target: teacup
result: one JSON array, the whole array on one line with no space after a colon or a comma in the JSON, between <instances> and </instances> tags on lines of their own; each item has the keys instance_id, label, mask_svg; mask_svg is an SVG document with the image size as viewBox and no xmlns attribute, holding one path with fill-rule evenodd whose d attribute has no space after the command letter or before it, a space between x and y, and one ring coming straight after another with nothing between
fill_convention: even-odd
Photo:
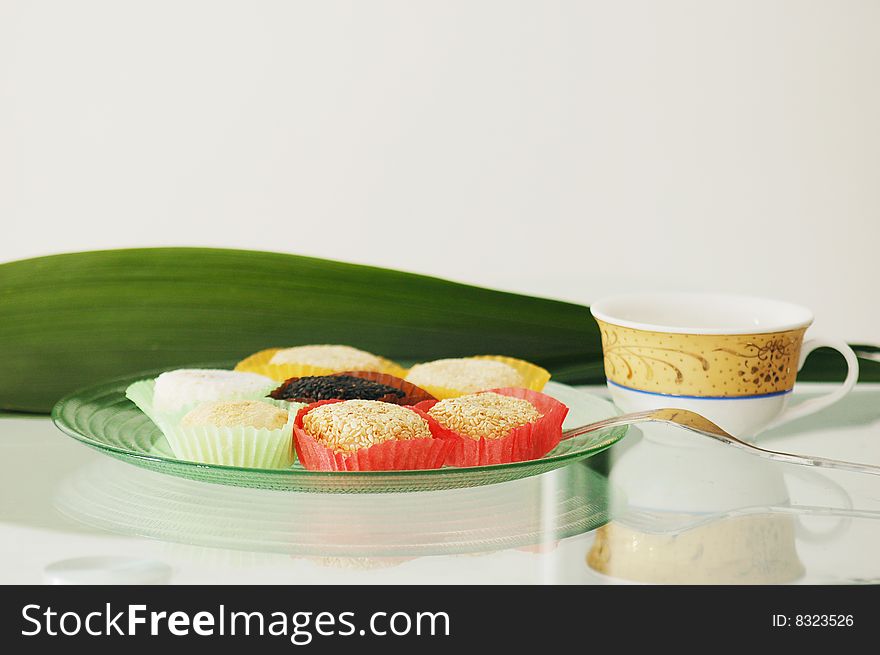
<instances>
[{"instance_id":1,"label":"teacup","mask_svg":"<svg viewBox=\"0 0 880 655\"><path fill-rule=\"evenodd\" d=\"M603 299L590 306L601 331L605 370L612 399L625 412L671 407L696 411L736 436L751 437L771 427L821 410L842 399L858 381L858 360L852 349L841 340L812 338L804 341L804 335L814 318L807 308L786 302L742 296L687 293L652 293L625 295ZM849 366L846 379L838 389L826 395L787 408L797 374L810 352L822 346L839 350Z\"/></svg>"}]
</instances>

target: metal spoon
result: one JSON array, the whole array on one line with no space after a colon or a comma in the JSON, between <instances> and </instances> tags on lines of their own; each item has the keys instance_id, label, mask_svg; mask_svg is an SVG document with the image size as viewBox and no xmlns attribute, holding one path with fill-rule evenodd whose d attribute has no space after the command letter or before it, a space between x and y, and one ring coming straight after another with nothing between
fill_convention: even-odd
<instances>
[{"instance_id":1,"label":"metal spoon","mask_svg":"<svg viewBox=\"0 0 880 655\"><path fill-rule=\"evenodd\" d=\"M655 422L676 425L709 438L740 449L750 454L772 460L799 465L851 471L876 475L880 475L880 466L806 455L799 455L766 449L745 442L731 435L718 426L699 414L688 410L664 408L621 415L568 430L563 432L562 439L568 439L601 429L646 422Z\"/></svg>"}]
</instances>

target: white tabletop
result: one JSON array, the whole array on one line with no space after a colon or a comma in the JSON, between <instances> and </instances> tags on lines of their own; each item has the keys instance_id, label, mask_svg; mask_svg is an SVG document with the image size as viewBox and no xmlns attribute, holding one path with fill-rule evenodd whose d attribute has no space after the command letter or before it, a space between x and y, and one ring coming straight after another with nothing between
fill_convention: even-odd
<instances>
[{"instance_id":1,"label":"white tabletop","mask_svg":"<svg viewBox=\"0 0 880 655\"><path fill-rule=\"evenodd\" d=\"M479 488L411 494L329 495L243 489L189 481L143 470L93 451L60 433L47 417L0 416L0 583L151 581L179 583L609 583L631 578L647 582L880 582L880 477L767 463L708 442L658 443L635 430L612 450L610 483L599 459L577 464L538 477ZM761 437L763 447L880 464L880 385L861 385L836 407ZM824 386L803 384L795 392L796 400L824 391ZM612 516L603 551L596 543L598 526ZM592 548L592 561L605 561L605 576L586 564Z\"/></svg>"}]
</instances>

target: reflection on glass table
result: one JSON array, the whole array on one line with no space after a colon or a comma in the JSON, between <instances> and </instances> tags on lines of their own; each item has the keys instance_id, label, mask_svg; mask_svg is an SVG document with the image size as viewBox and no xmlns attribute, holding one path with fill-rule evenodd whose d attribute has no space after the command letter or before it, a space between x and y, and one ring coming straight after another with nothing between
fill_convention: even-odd
<instances>
[{"instance_id":1,"label":"reflection on glass table","mask_svg":"<svg viewBox=\"0 0 880 655\"><path fill-rule=\"evenodd\" d=\"M760 460L739 451L693 439L668 426L643 426L644 437L618 453L610 478L613 488L619 488L627 500L626 509L598 531L586 557L588 567L612 580L668 584L764 584L806 582L864 582L878 579L880 566L870 554L880 543L880 509L875 501L857 509L847 488L863 486L876 491L870 497L876 501L880 481L864 475L835 473ZM873 463L880 460L880 443L871 447L827 439L837 432L825 428L836 425L831 415L815 421L812 428L790 430L788 440L779 432L775 441L787 441L787 448L813 454L834 452L844 445L859 453L854 459ZM879 394L863 388L850 404L858 402L860 411L840 414L841 423L862 414L874 425L880 415ZM828 555L845 542L853 552L847 560L863 558L868 566L852 577L844 574L844 562ZM822 445L810 433L827 438Z\"/></svg>"},{"instance_id":2,"label":"reflection on glass table","mask_svg":"<svg viewBox=\"0 0 880 655\"><path fill-rule=\"evenodd\" d=\"M610 520L612 499L606 477L584 466L563 468L552 478L534 477L486 487L401 494L343 495L236 488L177 478L134 467L112 459L103 458L69 476L60 486L55 504L63 513L85 524L110 531L196 545L252 551L340 557L373 557L437 555L480 552L529 547L589 532Z\"/></svg>"}]
</instances>

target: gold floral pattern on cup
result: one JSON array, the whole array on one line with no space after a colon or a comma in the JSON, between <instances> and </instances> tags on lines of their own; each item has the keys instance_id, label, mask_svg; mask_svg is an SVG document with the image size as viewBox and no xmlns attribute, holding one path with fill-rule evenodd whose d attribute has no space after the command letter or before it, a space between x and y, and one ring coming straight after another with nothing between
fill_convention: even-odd
<instances>
[{"instance_id":1,"label":"gold floral pattern on cup","mask_svg":"<svg viewBox=\"0 0 880 655\"><path fill-rule=\"evenodd\" d=\"M661 394L706 397L745 397L790 391L794 385L805 327L775 333L727 335L705 334L684 334L648 331L614 325L599 320L603 347L605 371L609 381L624 387Z\"/></svg>"}]
</instances>

